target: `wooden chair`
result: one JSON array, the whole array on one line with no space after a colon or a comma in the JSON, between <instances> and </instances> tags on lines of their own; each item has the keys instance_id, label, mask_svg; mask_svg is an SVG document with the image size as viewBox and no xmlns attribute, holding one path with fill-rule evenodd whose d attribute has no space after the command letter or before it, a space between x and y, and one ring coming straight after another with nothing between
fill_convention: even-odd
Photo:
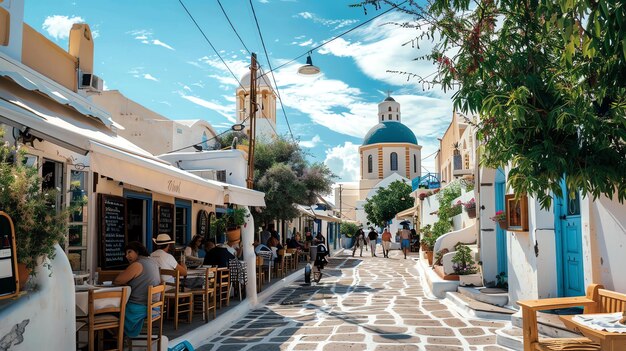
<instances>
[{"instance_id":1,"label":"wooden chair","mask_svg":"<svg viewBox=\"0 0 626 351\"><path fill-rule=\"evenodd\" d=\"M214 320L216 317L216 296L217 292L216 288L217 274L217 267L206 268L203 286L201 289L193 289L189 291L194 295L194 312L200 311L196 307L200 307L205 323L209 320L210 311L213 310Z\"/></svg>"},{"instance_id":2,"label":"wooden chair","mask_svg":"<svg viewBox=\"0 0 626 351\"><path fill-rule=\"evenodd\" d=\"M187 322L192 323L193 307L193 294L190 292L181 292L180 275L178 270L160 269L160 274L163 276L170 276L174 278L174 282L165 282L166 288L165 296L166 304L166 310L168 315L173 312L174 316L174 321L175 331L178 327L179 317L180 314L187 315Z\"/></svg>"},{"instance_id":3,"label":"wooden chair","mask_svg":"<svg viewBox=\"0 0 626 351\"><path fill-rule=\"evenodd\" d=\"M99 266L96 271L97 271L98 275L97 284L101 284L106 281L114 281L114 279L123 271L121 270L102 270Z\"/></svg>"},{"instance_id":4,"label":"wooden chair","mask_svg":"<svg viewBox=\"0 0 626 351\"><path fill-rule=\"evenodd\" d=\"M289 253L291 256L288 257L286 261L290 269L294 270L297 268L298 256L298 250L294 248L290 248L286 249L286 253Z\"/></svg>"},{"instance_id":5,"label":"wooden chair","mask_svg":"<svg viewBox=\"0 0 626 351\"><path fill-rule=\"evenodd\" d=\"M224 302L224 306L229 306L230 298L230 289L231 285L230 272L229 268L224 267L217 269L217 292L219 303L219 308L221 308Z\"/></svg>"},{"instance_id":6,"label":"wooden chair","mask_svg":"<svg viewBox=\"0 0 626 351\"><path fill-rule=\"evenodd\" d=\"M114 334L117 340L117 346L114 350L123 351L123 345L125 309L127 300L127 289L122 288L121 290L108 290L100 291L90 290L88 293L88 314L87 319L83 321L84 325L79 328L79 330L87 326L88 332L88 351L95 351L95 341L96 331L101 337L104 330L116 330ZM119 304L96 309L96 301L105 299L119 299ZM103 350L101 341L98 349Z\"/></svg>"},{"instance_id":7,"label":"wooden chair","mask_svg":"<svg viewBox=\"0 0 626 351\"><path fill-rule=\"evenodd\" d=\"M264 268L264 258L261 256L256 256L256 272L257 288L257 292L261 292L264 279L265 279Z\"/></svg>"},{"instance_id":8,"label":"wooden chair","mask_svg":"<svg viewBox=\"0 0 626 351\"><path fill-rule=\"evenodd\" d=\"M286 251L285 249L282 249L278 250L277 254L279 257L279 261L275 261L274 265L275 269L276 276L280 275L281 277L285 277L286 273L286 262L285 255Z\"/></svg>"},{"instance_id":9,"label":"wooden chair","mask_svg":"<svg viewBox=\"0 0 626 351\"><path fill-rule=\"evenodd\" d=\"M133 341L140 340L146 340L146 351L152 351L152 345L156 340L157 344L157 350L161 351L162 349L161 345L162 341L163 319L165 302L165 284L154 286L155 287L150 286L148 289L148 301L152 301L147 306L147 315L144 327L146 331L146 335L140 335L129 340L129 351L132 351L133 347ZM155 325L158 329L158 334L153 334Z\"/></svg>"},{"instance_id":10,"label":"wooden chair","mask_svg":"<svg viewBox=\"0 0 626 351\"><path fill-rule=\"evenodd\" d=\"M588 350L593 351L602 349L600 345L593 340L585 337L575 338L563 338L539 339L537 323L537 311L567 308L579 306L583 306L584 310L583 314L598 313L608 313L623 312L626 305L626 294L622 294L604 289L602 285L596 284L591 284L587 289L586 296L555 298L519 301L516 303L522 307L524 346L524 351L530 351L539 350L543 351L564 350Z\"/></svg>"}]
</instances>

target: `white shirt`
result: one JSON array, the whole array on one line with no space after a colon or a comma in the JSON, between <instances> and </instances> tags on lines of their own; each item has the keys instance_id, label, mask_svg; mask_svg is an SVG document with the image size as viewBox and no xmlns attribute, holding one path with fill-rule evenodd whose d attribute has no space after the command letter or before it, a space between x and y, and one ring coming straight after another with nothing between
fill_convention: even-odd
<instances>
[{"instance_id":1,"label":"white shirt","mask_svg":"<svg viewBox=\"0 0 626 351\"><path fill-rule=\"evenodd\" d=\"M158 249L151 254L151 258L155 260L160 269L168 269L172 270L176 269L178 263L174 257L170 254L160 249ZM167 276L161 275L161 281L173 283L175 279L171 276Z\"/></svg>"}]
</instances>

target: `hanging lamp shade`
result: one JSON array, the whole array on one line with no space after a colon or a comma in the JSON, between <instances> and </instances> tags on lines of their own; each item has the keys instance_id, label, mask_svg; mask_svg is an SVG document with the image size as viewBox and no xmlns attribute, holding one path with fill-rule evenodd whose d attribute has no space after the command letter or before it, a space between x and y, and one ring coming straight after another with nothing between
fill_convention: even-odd
<instances>
[{"instance_id":1,"label":"hanging lamp shade","mask_svg":"<svg viewBox=\"0 0 626 351\"><path fill-rule=\"evenodd\" d=\"M302 75L316 75L320 73L320 69L316 66L312 64L312 60L310 54L307 57L306 64L302 66L298 69L298 73Z\"/></svg>"}]
</instances>

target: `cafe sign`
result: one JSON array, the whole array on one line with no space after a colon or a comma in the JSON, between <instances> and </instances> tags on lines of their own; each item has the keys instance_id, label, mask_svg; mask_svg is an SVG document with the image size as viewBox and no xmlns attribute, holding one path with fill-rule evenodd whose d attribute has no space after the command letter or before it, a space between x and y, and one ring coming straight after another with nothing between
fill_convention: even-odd
<instances>
[{"instance_id":1,"label":"cafe sign","mask_svg":"<svg viewBox=\"0 0 626 351\"><path fill-rule=\"evenodd\" d=\"M199 210L197 217L197 229L196 234L204 237L208 237L209 227L209 213L205 210Z\"/></svg>"},{"instance_id":2,"label":"cafe sign","mask_svg":"<svg viewBox=\"0 0 626 351\"><path fill-rule=\"evenodd\" d=\"M168 185L167 187L170 192L179 193L180 195L181 189L181 181L179 180L170 180L168 181Z\"/></svg>"}]
</instances>

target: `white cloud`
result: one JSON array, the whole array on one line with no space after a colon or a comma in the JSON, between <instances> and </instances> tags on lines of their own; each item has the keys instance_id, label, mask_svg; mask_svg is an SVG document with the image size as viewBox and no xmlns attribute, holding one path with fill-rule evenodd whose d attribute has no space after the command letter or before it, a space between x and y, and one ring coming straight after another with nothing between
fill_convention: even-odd
<instances>
[{"instance_id":1,"label":"white cloud","mask_svg":"<svg viewBox=\"0 0 626 351\"><path fill-rule=\"evenodd\" d=\"M308 148L312 148L314 147L321 142L321 140L320 136L316 134L311 140L304 141L304 140L299 142L300 146Z\"/></svg>"},{"instance_id":2,"label":"white cloud","mask_svg":"<svg viewBox=\"0 0 626 351\"><path fill-rule=\"evenodd\" d=\"M169 45L164 43L161 41L157 39L153 39L155 40L152 40L152 44L159 46L165 47L166 48L170 50L175 50L174 48Z\"/></svg>"},{"instance_id":3,"label":"white cloud","mask_svg":"<svg viewBox=\"0 0 626 351\"><path fill-rule=\"evenodd\" d=\"M180 95L183 98L193 103L203 107L214 111L225 117L229 122L236 123L236 118L234 118L235 106L232 104L225 105L221 105L217 103L205 100L201 98L194 96L187 95L181 92Z\"/></svg>"},{"instance_id":4,"label":"white cloud","mask_svg":"<svg viewBox=\"0 0 626 351\"><path fill-rule=\"evenodd\" d=\"M360 166L359 162L360 158L358 149L360 145L357 145L350 142L345 142L344 144L335 146L326 151L326 157L324 162L334 174L338 176L340 181L356 181L360 179Z\"/></svg>"},{"instance_id":5,"label":"white cloud","mask_svg":"<svg viewBox=\"0 0 626 351\"><path fill-rule=\"evenodd\" d=\"M326 19L318 16L313 13L309 12L301 12L293 17L300 17L304 19L311 20L315 23L317 23L327 27L334 27L333 30L339 29L353 24L358 22L358 20L350 19Z\"/></svg>"},{"instance_id":6,"label":"white cloud","mask_svg":"<svg viewBox=\"0 0 626 351\"><path fill-rule=\"evenodd\" d=\"M135 39L139 41L144 44L151 45L160 46L170 50L175 50L174 48L158 39L153 39L153 32L149 30L143 29L135 30L125 32L130 35Z\"/></svg>"},{"instance_id":7,"label":"white cloud","mask_svg":"<svg viewBox=\"0 0 626 351\"><path fill-rule=\"evenodd\" d=\"M300 43L297 43L298 46L311 46L312 43L313 45L313 40L311 39L309 39L305 41Z\"/></svg>"},{"instance_id":8,"label":"white cloud","mask_svg":"<svg viewBox=\"0 0 626 351\"><path fill-rule=\"evenodd\" d=\"M264 4L269 3L269 0L259 0L259 4L260 3Z\"/></svg>"},{"instance_id":9,"label":"white cloud","mask_svg":"<svg viewBox=\"0 0 626 351\"><path fill-rule=\"evenodd\" d=\"M158 82L159 80L155 77L148 73L144 74L143 73L143 78L149 80L155 81Z\"/></svg>"},{"instance_id":10,"label":"white cloud","mask_svg":"<svg viewBox=\"0 0 626 351\"><path fill-rule=\"evenodd\" d=\"M52 38L57 39L66 39L69 37L70 29L74 23L81 23L85 22L83 18L78 16L70 17L62 15L53 15L45 18L42 27Z\"/></svg>"}]
</instances>

